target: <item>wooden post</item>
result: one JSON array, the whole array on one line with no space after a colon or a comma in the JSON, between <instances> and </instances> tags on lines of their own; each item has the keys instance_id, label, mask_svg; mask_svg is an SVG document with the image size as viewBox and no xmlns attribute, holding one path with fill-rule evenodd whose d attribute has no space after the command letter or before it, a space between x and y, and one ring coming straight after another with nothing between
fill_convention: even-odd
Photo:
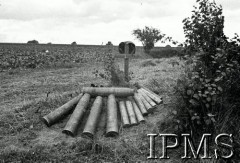
<instances>
[{"instance_id":1,"label":"wooden post","mask_svg":"<svg viewBox=\"0 0 240 163\"><path fill-rule=\"evenodd\" d=\"M127 54L129 53L129 45L127 44L125 44L124 53L125 53L124 64L124 68L125 80L128 81L129 81L129 59Z\"/></svg>"}]
</instances>

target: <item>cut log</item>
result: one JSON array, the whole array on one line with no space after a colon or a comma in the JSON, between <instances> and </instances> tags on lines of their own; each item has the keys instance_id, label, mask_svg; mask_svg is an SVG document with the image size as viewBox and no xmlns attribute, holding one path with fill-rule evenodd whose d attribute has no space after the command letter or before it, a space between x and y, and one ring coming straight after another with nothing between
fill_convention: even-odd
<instances>
[{"instance_id":1,"label":"cut log","mask_svg":"<svg viewBox=\"0 0 240 163\"><path fill-rule=\"evenodd\" d=\"M137 121L140 122L144 122L145 120L140 110L133 97L131 96L130 95L127 99L131 101L133 106L134 111L136 116Z\"/></svg>"},{"instance_id":2,"label":"cut log","mask_svg":"<svg viewBox=\"0 0 240 163\"><path fill-rule=\"evenodd\" d=\"M119 101L119 107L121 115L121 119L123 127L129 127L130 125L130 123L129 119L128 114L125 103L124 101Z\"/></svg>"},{"instance_id":3,"label":"cut log","mask_svg":"<svg viewBox=\"0 0 240 163\"><path fill-rule=\"evenodd\" d=\"M75 135L80 122L82 118L83 117L89 102L90 98L90 94L86 94L88 93L84 94L83 96L78 103L75 109L66 125L63 131L62 132L68 135L73 136Z\"/></svg>"},{"instance_id":4,"label":"cut log","mask_svg":"<svg viewBox=\"0 0 240 163\"><path fill-rule=\"evenodd\" d=\"M152 99L158 104L161 104L163 102L161 97L147 88L145 87L139 88L142 90Z\"/></svg>"},{"instance_id":5,"label":"cut log","mask_svg":"<svg viewBox=\"0 0 240 163\"><path fill-rule=\"evenodd\" d=\"M139 93L141 94L152 107L156 107L158 105L145 93L146 92L141 89L139 89L138 92Z\"/></svg>"},{"instance_id":6,"label":"cut log","mask_svg":"<svg viewBox=\"0 0 240 163\"><path fill-rule=\"evenodd\" d=\"M141 99L137 93L134 93L134 97L133 95L135 101L139 108L143 116L146 116L148 114L147 110L144 105Z\"/></svg>"},{"instance_id":7,"label":"cut log","mask_svg":"<svg viewBox=\"0 0 240 163\"><path fill-rule=\"evenodd\" d=\"M97 96L91 108L90 113L88 117L88 119L85 125L85 127L82 134L84 134L82 135L88 137L92 139L94 136L94 132L95 134L97 124L101 113L103 102L103 98L101 96Z\"/></svg>"},{"instance_id":8,"label":"cut log","mask_svg":"<svg viewBox=\"0 0 240 163\"><path fill-rule=\"evenodd\" d=\"M125 97L134 95L134 89L122 87L83 87L82 90L83 93L88 93L92 96L110 96L108 95L112 94L117 97Z\"/></svg>"},{"instance_id":9,"label":"cut log","mask_svg":"<svg viewBox=\"0 0 240 163\"><path fill-rule=\"evenodd\" d=\"M138 94L144 105L148 113L152 113L154 109L155 108L151 106L148 102L142 95L138 93Z\"/></svg>"},{"instance_id":10,"label":"cut log","mask_svg":"<svg viewBox=\"0 0 240 163\"><path fill-rule=\"evenodd\" d=\"M133 100L132 102L135 114L138 121L139 122L145 122L145 120L142 114L137 105L135 101Z\"/></svg>"},{"instance_id":11,"label":"cut log","mask_svg":"<svg viewBox=\"0 0 240 163\"><path fill-rule=\"evenodd\" d=\"M61 119L65 117L64 116L68 115L74 108L77 104L83 95L82 93L80 94L76 97L66 103L60 107L56 109L47 115L41 118L41 119L48 127L55 123Z\"/></svg>"},{"instance_id":12,"label":"cut log","mask_svg":"<svg viewBox=\"0 0 240 163\"><path fill-rule=\"evenodd\" d=\"M107 106L107 119L106 132L106 136L108 137L117 136L119 134L118 125L118 121L117 106L115 96L112 94L111 93L108 97Z\"/></svg>"},{"instance_id":13,"label":"cut log","mask_svg":"<svg viewBox=\"0 0 240 163\"><path fill-rule=\"evenodd\" d=\"M132 125L137 125L138 124L134 110L133 106L131 101L127 100L126 103L127 110L129 117L131 126Z\"/></svg>"}]
</instances>

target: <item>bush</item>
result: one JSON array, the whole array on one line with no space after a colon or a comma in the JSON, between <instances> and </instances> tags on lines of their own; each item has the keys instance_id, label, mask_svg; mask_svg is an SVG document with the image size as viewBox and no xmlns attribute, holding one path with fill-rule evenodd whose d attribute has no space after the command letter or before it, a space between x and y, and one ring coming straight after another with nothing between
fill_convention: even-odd
<instances>
[{"instance_id":1,"label":"bush","mask_svg":"<svg viewBox=\"0 0 240 163\"><path fill-rule=\"evenodd\" d=\"M197 0L199 3L199 7L194 7L193 16L184 20L184 30L187 38L186 43L186 51L190 54L186 63L185 73L177 82L176 90L182 96L183 106L178 108L175 112L174 119L178 122L177 127L190 133L194 133L193 137L197 139L202 136L203 133L211 133L215 135L222 133L232 134L235 136L233 144L233 148L240 144L239 130L240 130L239 120L240 114L239 106L240 102L240 75L239 77L240 71L240 39L237 35L231 40L227 40L223 32L224 24L222 13L222 8L217 6L214 2L212 3L207 0ZM237 160L236 155L231 159ZM239 153L236 148L235 154Z\"/></svg>"},{"instance_id":2,"label":"bush","mask_svg":"<svg viewBox=\"0 0 240 163\"><path fill-rule=\"evenodd\" d=\"M165 34L161 33L161 31L155 28L146 26L145 27L144 29L137 29L133 30L132 35L134 35L138 40L142 42L144 49L145 53L147 53L148 54L153 47L154 49L154 44L158 42L159 41L165 42L164 41L163 39L167 39L165 38Z\"/></svg>"},{"instance_id":3,"label":"bush","mask_svg":"<svg viewBox=\"0 0 240 163\"><path fill-rule=\"evenodd\" d=\"M32 40L27 42L29 44L38 44L40 43L36 40Z\"/></svg>"},{"instance_id":4,"label":"bush","mask_svg":"<svg viewBox=\"0 0 240 163\"><path fill-rule=\"evenodd\" d=\"M109 41L105 44L108 45L113 45L111 41Z\"/></svg>"},{"instance_id":5,"label":"bush","mask_svg":"<svg viewBox=\"0 0 240 163\"><path fill-rule=\"evenodd\" d=\"M240 139L237 133L240 128L239 121L240 109L239 111L240 97L240 85L238 81L240 81L240 64L233 52L231 52L233 47L225 50L217 49L217 53L215 57L212 55L213 59L212 63L215 68L216 73L214 74L208 73L210 72L209 67L205 65L205 63L200 60L201 56L206 54L205 53L199 54L193 57L188 59L186 63L186 68L185 73L179 81L178 79L176 88L177 90L183 98L185 105L176 112L180 113L176 115L175 119L179 120L179 125L185 130L190 131L195 134L195 138L196 138L206 132L214 134L224 133L222 132L230 133L236 136L236 140L240 143ZM238 48L240 51L240 47L235 44L235 48Z\"/></svg>"},{"instance_id":6,"label":"bush","mask_svg":"<svg viewBox=\"0 0 240 163\"><path fill-rule=\"evenodd\" d=\"M72 46L76 46L77 44L75 41L71 43Z\"/></svg>"},{"instance_id":7,"label":"bush","mask_svg":"<svg viewBox=\"0 0 240 163\"><path fill-rule=\"evenodd\" d=\"M151 50L149 54L151 56L154 58L168 58L176 56L180 55L178 54L180 53L176 50L172 49L165 49L161 50Z\"/></svg>"}]
</instances>

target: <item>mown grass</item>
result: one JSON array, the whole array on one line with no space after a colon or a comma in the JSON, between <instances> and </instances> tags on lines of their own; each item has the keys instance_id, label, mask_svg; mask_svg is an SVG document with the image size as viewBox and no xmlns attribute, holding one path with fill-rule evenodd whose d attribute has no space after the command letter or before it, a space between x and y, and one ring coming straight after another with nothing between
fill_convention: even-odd
<instances>
[{"instance_id":1,"label":"mown grass","mask_svg":"<svg viewBox=\"0 0 240 163\"><path fill-rule=\"evenodd\" d=\"M96 78L91 72L96 68L100 66L87 63L78 67L68 68L60 68L25 70L10 74L7 72L0 73L1 80L0 107L1 116L0 117L0 132L0 160L7 162L15 162L19 161L26 162L47 162L51 161L62 162L74 161L79 162L137 162L148 161L147 156L149 152L149 142L147 134L163 132L158 126L164 121L168 113L174 105L175 96L173 91L173 87L182 70L181 63L176 57L169 59L153 59L148 61L155 64L157 66L145 65L143 68L142 64L147 61L141 59L130 59L130 70L132 74L130 83L133 84L137 82L141 84L145 85L159 93L164 98L164 103L157 108L154 113L146 117L146 123L128 128L122 128L120 125L120 135L115 138L108 138L104 136L105 130L104 112L103 111L96 135L92 141L81 137L81 132L84 126L84 120L81 124L77 135L72 138L61 133L69 117L69 116L49 128L44 125L40 120L40 118L66 102L79 93L82 86L88 86L92 83L99 85L104 85L108 82L101 78ZM116 59L120 69L123 69L123 59ZM171 61L179 62L179 65L172 66ZM158 81L159 85L153 85L153 80ZM160 141L157 150L160 157ZM180 158L175 158L175 160L180 160ZM174 153L170 156L174 157ZM174 159L169 160L174 162Z\"/></svg>"}]
</instances>

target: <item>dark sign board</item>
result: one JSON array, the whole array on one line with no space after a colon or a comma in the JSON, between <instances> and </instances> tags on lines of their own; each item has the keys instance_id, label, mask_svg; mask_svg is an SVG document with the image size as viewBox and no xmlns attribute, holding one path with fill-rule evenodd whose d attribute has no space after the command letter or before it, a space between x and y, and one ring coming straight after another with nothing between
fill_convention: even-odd
<instances>
[{"instance_id":1,"label":"dark sign board","mask_svg":"<svg viewBox=\"0 0 240 163\"><path fill-rule=\"evenodd\" d=\"M129 47L129 51L127 52L126 53L129 54L135 54L136 48L135 49L135 44L133 42L127 41L125 42L121 42L119 45L119 53L121 54L125 54L125 46L126 45L130 46Z\"/></svg>"}]
</instances>

